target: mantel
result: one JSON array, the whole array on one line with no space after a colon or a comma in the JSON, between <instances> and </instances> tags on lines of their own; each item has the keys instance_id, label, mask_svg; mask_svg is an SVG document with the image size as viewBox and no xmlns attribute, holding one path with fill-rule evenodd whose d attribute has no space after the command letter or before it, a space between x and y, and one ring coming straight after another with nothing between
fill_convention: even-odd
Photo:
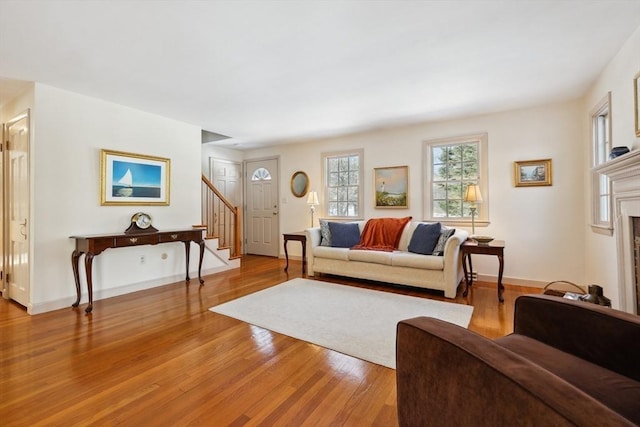
<instances>
[{"instance_id":1,"label":"mantel","mask_svg":"<svg viewBox=\"0 0 640 427\"><path fill-rule=\"evenodd\" d=\"M640 149L636 149L596 167L592 169L595 172L607 175L611 180L615 181L615 180L628 178L636 176L640 176Z\"/></svg>"},{"instance_id":2,"label":"mantel","mask_svg":"<svg viewBox=\"0 0 640 427\"><path fill-rule=\"evenodd\" d=\"M616 231L616 245L618 269L618 305L621 310L638 314L640 305L637 295L636 282L636 262L634 256L634 247L633 243L634 236L631 218L640 216L640 149L636 149L628 153L607 162L593 169L593 171L608 176L612 184L612 200L614 227Z\"/></svg>"}]
</instances>

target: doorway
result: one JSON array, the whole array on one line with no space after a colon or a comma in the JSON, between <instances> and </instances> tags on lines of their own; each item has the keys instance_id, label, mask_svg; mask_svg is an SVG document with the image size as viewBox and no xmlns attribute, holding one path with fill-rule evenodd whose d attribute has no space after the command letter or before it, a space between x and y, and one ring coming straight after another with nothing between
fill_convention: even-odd
<instances>
[{"instance_id":1,"label":"doorway","mask_svg":"<svg viewBox=\"0 0 640 427\"><path fill-rule=\"evenodd\" d=\"M3 298L11 299L28 308L30 298L29 259L30 234L29 213L29 184L30 180L29 169L29 110L4 124L3 131L3 140L5 144L2 155L3 189L4 196L2 213L3 223Z\"/></svg>"},{"instance_id":2,"label":"doorway","mask_svg":"<svg viewBox=\"0 0 640 427\"><path fill-rule=\"evenodd\" d=\"M278 257L279 253L279 196L278 192L279 180L279 163L277 158L272 158L245 162L246 177L245 183L246 191L246 218L245 222L246 240L245 245L247 254L251 254Z\"/></svg>"},{"instance_id":3,"label":"doorway","mask_svg":"<svg viewBox=\"0 0 640 427\"><path fill-rule=\"evenodd\" d=\"M209 159L209 179L228 201L235 207L239 207L243 206L242 168L242 163L228 160L218 159L211 157ZM222 205L218 204L212 205L213 213L213 231L214 229L224 247L232 244L236 218L232 215L228 215ZM241 237L242 239L242 227L240 227Z\"/></svg>"}]
</instances>

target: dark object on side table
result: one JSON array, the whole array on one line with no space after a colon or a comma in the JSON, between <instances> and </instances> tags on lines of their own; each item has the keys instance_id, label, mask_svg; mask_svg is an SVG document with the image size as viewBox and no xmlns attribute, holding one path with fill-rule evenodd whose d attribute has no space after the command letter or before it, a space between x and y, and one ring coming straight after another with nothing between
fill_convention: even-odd
<instances>
[{"instance_id":1,"label":"dark object on side table","mask_svg":"<svg viewBox=\"0 0 640 427\"><path fill-rule=\"evenodd\" d=\"M613 147L609 155L609 160L614 159L620 156L629 152L630 151L628 147L624 146L620 146L616 147Z\"/></svg>"},{"instance_id":2,"label":"dark object on side table","mask_svg":"<svg viewBox=\"0 0 640 427\"><path fill-rule=\"evenodd\" d=\"M494 340L488 339L459 326L433 318L421 317L400 321L397 327L396 360L398 418L400 426L504 426L520 425L569 426L628 426L640 424L640 317L635 315L597 305L546 295L524 295L515 300L514 333Z\"/></svg>"},{"instance_id":3,"label":"dark object on side table","mask_svg":"<svg viewBox=\"0 0 640 427\"><path fill-rule=\"evenodd\" d=\"M611 307L611 300L603 295L603 288L597 285L589 285L588 289L588 293L579 298L583 301L608 307Z\"/></svg>"}]
</instances>

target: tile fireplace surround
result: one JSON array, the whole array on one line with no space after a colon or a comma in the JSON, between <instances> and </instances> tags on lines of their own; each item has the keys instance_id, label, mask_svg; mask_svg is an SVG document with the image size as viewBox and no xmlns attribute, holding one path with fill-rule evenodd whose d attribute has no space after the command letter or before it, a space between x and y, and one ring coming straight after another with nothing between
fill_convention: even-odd
<instances>
[{"instance_id":1,"label":"tile fireplace surround","mask_svg":"<svg viewBox=\"0 0 640 427\"><path fill-rule=\"evenodd\" d=\"M640 149L636 149L628 153L606 163L593 170L607 175L612 183L613 205L613 215L617 247L619 295L618 305L620 309L631 313L639 314L637 286L640 285L638 276L639 266L637 266L634 252L638 250L634 235L633 223L632 218L640 218Z\"/></svg>"}]
</instances>

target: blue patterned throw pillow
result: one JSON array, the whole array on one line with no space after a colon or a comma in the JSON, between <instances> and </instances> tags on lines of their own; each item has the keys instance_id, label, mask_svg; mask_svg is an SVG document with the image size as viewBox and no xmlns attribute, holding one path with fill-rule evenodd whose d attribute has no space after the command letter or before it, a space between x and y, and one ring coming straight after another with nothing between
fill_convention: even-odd
<instances>
[{"instance_id":1,"label":"blue patterned throw pillow","mask_svg":"<svg viewBox=\"0 0 640 427\"><path fill-rule=\"evenodd\" d=\"M444 250L447 240L455 233L455 229L443 229L440 234L438 241L433 251L432 255L440 256L444 256Z\"/></svg>"},{"instance_id":2,"label":"blue patterned throw pillow","mask_svg":"<svg viewBox=\"0 0 640 427\"><path fill-rule=\"evenodd\" d=\"M321 240L320 245L330 247L331 245L331 232L329 226L329 222L326 220L322 220L322 219L318 222L320 222Z\"/></svg>"}]
</instances>

